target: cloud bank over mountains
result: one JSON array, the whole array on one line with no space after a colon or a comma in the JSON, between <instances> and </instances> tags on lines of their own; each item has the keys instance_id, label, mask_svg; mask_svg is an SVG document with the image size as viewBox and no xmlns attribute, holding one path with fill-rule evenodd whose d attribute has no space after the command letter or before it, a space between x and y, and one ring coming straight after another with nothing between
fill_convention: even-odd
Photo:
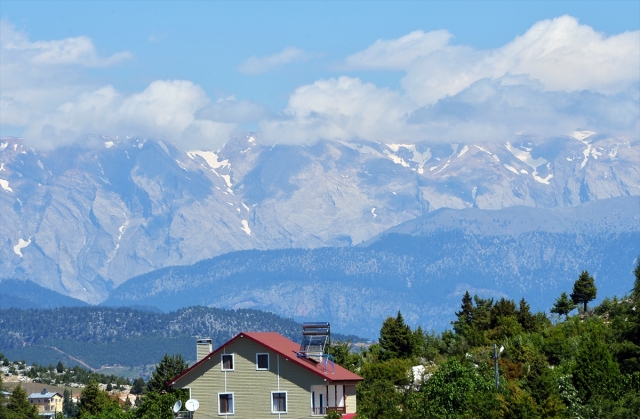
<instances>
[{"instance_id":1,"label":"cloud bank over mountains","mask_svg":"<svg viewBox=\"0 0 640 419\"><path fill-rule=\"evenodd\" d=\"M8 127L25 127L25 139L35 144L51 147L76 141L89 134L122 135L162 138L191 147L217 148L246 123L256 123L264 141L286 143L312 142L321 139L393 141L504 141L521 132L542 135L567 134L577 129L586 129L637 138L640 127L640 31L626 32L608 37L568 16L537 22L525 33L499 48L483 50L453 43L454 35L445 30L427 32L415 31L397 39L377 41L364 50L349 55L339 65L341 76L322 78L292 91L286 108L275 112L255 102L237 100L233 97L211 99L200 86L185 80L156 80L140 93L125 94L95 81L84 71L90 67L124 66L134 56L127 51L101 56L90 38L80 37L49 41L31 41L8 21L0 21L0 66L2 89L0 104L0 125ZM314 58L300 48L288 47L279 53L265 57L251 57L237 68L240 73L252 76ZM379 87L365 80L367 72L398 72L401 89Z\"/></svg>"}]
</instances>

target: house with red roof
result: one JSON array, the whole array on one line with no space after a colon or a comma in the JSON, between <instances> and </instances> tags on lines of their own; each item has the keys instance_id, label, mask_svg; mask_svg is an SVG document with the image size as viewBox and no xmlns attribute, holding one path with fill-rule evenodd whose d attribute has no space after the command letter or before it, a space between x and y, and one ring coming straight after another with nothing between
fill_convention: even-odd
<instances>
[{"instance_id":1,"label":"house with red roof","mask_svg":"<svg viewBox=\"0 0 640 419\"><path fill-rule=\"evenodd\" d=\"M199 401L199 407L193 416L198 419L232 416L236 418L271 418L306 418L321 417L332 411L341 412L344 418L354 417L356 410L356 384L364 379L334 363L326 356L308 356L300 351L301 345L275 332L242 332L212 352L210 339L198 340L198 361L170 382L174 389L190 389L190 397Z\"/></svg>"}]
</instances>

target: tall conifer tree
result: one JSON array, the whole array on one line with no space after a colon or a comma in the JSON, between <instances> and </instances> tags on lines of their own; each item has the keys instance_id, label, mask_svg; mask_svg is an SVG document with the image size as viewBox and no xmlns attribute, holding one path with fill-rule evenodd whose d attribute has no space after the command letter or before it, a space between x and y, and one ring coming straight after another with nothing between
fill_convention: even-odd
<instances>
[{"instance_id":1,"label":"tall conifer tree","mask_svg":"<svg viewBox=\"0 0 640 419\"><path fill-rule=\"evenodd\" d=\"M571 296L572 301L576 304L582 303L584 306L584 311L586 314L587 308L587 303L595 299L597 294L597 288L595 287L594 278L590 276L587 271L583 271L578 279L574 284L573 289Z\"/></svg>"}]
</instances>

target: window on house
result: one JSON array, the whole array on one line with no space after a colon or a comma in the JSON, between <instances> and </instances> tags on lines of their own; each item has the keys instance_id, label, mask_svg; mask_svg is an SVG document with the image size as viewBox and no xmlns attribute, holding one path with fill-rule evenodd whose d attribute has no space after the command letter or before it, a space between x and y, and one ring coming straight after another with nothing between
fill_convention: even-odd
<instances>
[{"instance_id":1,"label":"window on house","mask_svg":"<svg viewBox=\"0 0 640 419\"><path fill-rule=\"evenodd\" d=\"M287 413L287 392L271 392L272 396L272 413Z\"/></svg>"},{"instance_id":2,"label":"window on house","mask_svg":"<svg viewBox=\"0 0 640 419\"><path fill-rule=\"evenodd\" d=\"M232 354L222 354L221 363L221 368L223 371L234 370L234 355Z\"/></svg>"},{"instance_id":3,"label":"window on house","mask_svg":"<svg viewBox=\"0 0 640 419\"><path fill-rule=\"evenodd\" d=\"M268 370L269 368L269 354L267 353L260 353L256 354L256 369L259 370Z\"/></svg>"},{"instance_id":4,"label":"window on house","mask_svg":"<svg viewBox=\"0 0 640 419\"><path fill-rule=\"evenodd\" d=\"M233 414L234 412L233 397L233 393L218 393L218 397L219 401L218 406L218 414Z\"/></svg>"}]
</instances>

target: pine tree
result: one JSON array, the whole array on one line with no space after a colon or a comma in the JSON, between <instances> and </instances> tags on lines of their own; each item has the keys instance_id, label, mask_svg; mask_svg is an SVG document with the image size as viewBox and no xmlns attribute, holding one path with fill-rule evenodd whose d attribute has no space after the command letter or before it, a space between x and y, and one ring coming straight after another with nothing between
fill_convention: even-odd
<instances>
[{"instance_id":1,"label":"pine tree","mask_svg":"<svg viewBox=\"0 0 640 419\"><path fill-rule=\"evenodd\" d=\"M573 371L573 379L575 387L583 401L588 402L593 396L600 396L611 398L618 392L621 378L619 367L602 338L595 334L585 336L582 340L575 357L575 363Z\"/></svg>"},{"instance_id":2,"label":"pine tree","mask_svg":"<svg viewBox=\"0 0 640 419\"><path fill-rule=\"evenodd\" d=\"M80 417L83 417L87 415L97 415L107 408L112 403L107 394L99 388L97 381L91 380L83 390L80 401Z\"/></svg>"},{"instance_id":3,"label":"pine tree","mask_svg":"<svg viewBox=\"0 0 640 419\"><path fill-rule=\"evenodd\" d=\"M574 284L573 289L571 296L572 301L576 304L580 303L584 304L584 312L587 313L587 303L595 299L597 294L597 288L595 287L594 280L587 271L583 271L578 279Z\"/></svg>"},{"instance_id":4,"label":"pine tree","mask_svg":"<svg viewBox=\"0 0 640 419\"><path fill-rule=\"evenodd\" d=\"M530 306L523 297L519 303L519 307L517 313L518 321L522 326L525 331L533 331L536 327L536 320L534 315L530 311Z\"/></svg>"},{"instance_id":5,"label":"pine tree","mask_svg":"<svg viewBox=\"0 0 640 419\"><path fill-rule=\"evenodd\" d=\"M473 301L468 291L466 291L463 297L460 311L455 313L458 319L458 320L452 323L457 334L464 334L465 329L471 326L473 319Z\"/></svg>"},{"instance_id":6,"label":"pine tree","mask_svg":"<svg viewBox=\"0 0 640 419\"><path fill-rule=\"evenodd\" d=\"M170 356L165 354L153 373L151 378L147 384L147 389L151 392L157 392L159 393L163 391L170 393L174 392L174 389L169 386L168 382L173 379L187 369L188 367L181 354L178 354Z\"/></svg>"},{"instance_id":7,"label":"pine tree","mask_svg":"<svg viewBox=\"0 0 640 419\"><path fill-rule=\"evenodd\" d=\"M565 315L566 318L570 312L575 309L575 305L573 301L570 300L564 291L559 298L555 301L554 305L550 311L559 315Z\"/></svg>"},{"instance_id":8,"label":"pine tree","mask_svg":"<svg viewBox=\"0 0 640 419\"><path fill-rule=\"evenodd\" d=\"M78 416L79 412L79 408L76 403L74 403L72 399L72 395L71 390L65 389L63 393L63 408L62 406L64 416L68 418L74 418Z\"/></svg>"},{"instance_id":9,"label":"pine tree","mask_svg":"<svg viewBox=\"0 0 640 419\"><path fill-rule=\"evenodd\" d=\"M379 343L383 351L381 356L385 359L402 358L411 358L415 353L416 349L416 340L414 335L409 326L405 324L403 317L399 311L396 318L390 317L386 319L381 328Z\"/></svg>"},{"instance_id":10,"label":"pine tree","mask_svg":"<svg viewBox=\"0 0 640 419\"><path fill-rule=\"evenodd\" d=\"M62 362L60 361L59 361L56 367L57 374L58 373L63 373L64 371L64 366Z\"/></svg>"},{"instance_id":11,"label":"pine tree","mask_svg":"<svg viewBox=\"0 0 640 419\"><path fill-rule=\"evenodd\" d=\"M7 407L9 414L13 413L17 418L31 419L31 418L35 419L39 417L37 407L30 404L28 400L27 395L24 389L20 385L15 388L10 397Z\"/></svg>"},{"instance_id":12,"label":"pine tree","mask_svg":"<svg viewBox=\"0 0 640 419\"><path fill-rule=\"evenodd\" d=\"M145 383L143 378L136 378L132 384L132 386L130 392L133 394L142 394L144 390L145 386Z\"/></svg>"},{"instance_id":13,"label":"pine tree","mask_svg":"<svg viewBox=\"0 0 640 419\"><path fill-rule=\"evenodd\" d=\"M502 298L496 302L490 310L490 314L491 318L490 323L490 328L496 328L498 323L499 318L506 317L517 317L517 311L515 303L511 300L509 300Z\"/></svg>"}]
</instances>

